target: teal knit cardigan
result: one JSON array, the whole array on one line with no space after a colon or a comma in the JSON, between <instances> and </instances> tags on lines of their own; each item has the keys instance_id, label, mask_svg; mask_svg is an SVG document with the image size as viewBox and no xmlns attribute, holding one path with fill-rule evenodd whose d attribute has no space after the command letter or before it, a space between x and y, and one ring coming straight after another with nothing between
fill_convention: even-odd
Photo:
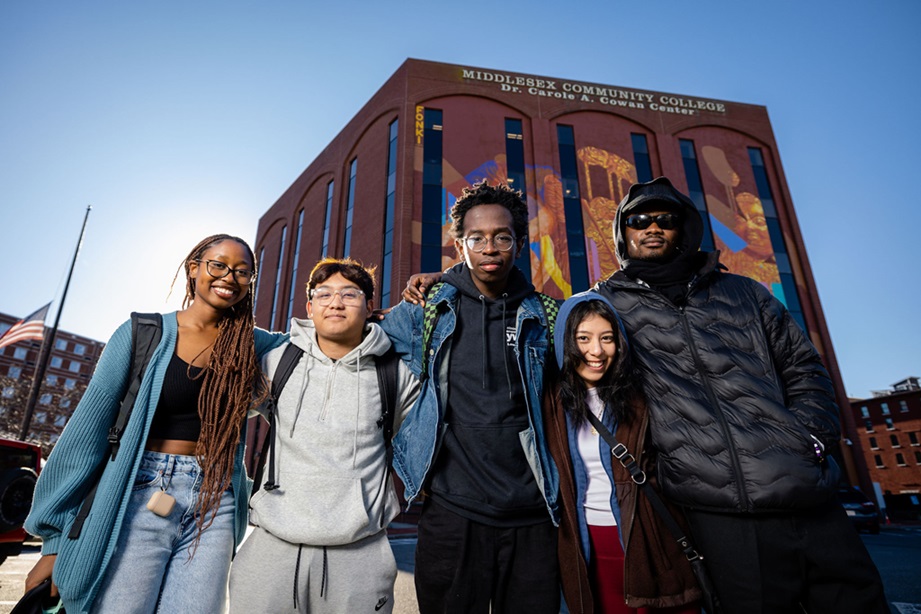
<instances>
[{"instance_id":1,"label":"teal knit cardigan","mask_svg":"<svg viewBox=\"0 0 921 614\"><path fill-rule=\"evenodd\" d=\"M157 406L167 367L174 353L177 339L176 312L163 315L163 334L143 378L131 418L126 427L115 462L109 462L107 434L115 419L128 382L132 348L130 320L121 325L112 336L102 353L91 381L43 469L35 489L33 507L25 523L26 530L43 539L42 554L58 554L53 575L68 612L89 612L103 580L117 543L150 426ZM235 503L235 546L241 542L246 530L251 483L243 467L245 430L236 454L232 484ZM86 520L80 538L72 540L66 537L91 483L94 472L102 463L106 465L91 512ZM285 342L288 335L256 329L254 339L258 358Z\"/></svg>"}]
</instances>

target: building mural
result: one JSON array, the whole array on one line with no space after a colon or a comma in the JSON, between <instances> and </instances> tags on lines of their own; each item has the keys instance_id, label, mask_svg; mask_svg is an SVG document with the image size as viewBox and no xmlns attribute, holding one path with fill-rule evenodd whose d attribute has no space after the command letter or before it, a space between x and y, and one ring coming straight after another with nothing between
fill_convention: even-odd
<instances>
[{"instance_id":1,"label":"building mural","mask_svg":"<svg viewBox=\"0 0 921 614\"><path fill-rule=\"evenodd\" d=\"M782 301L786 302L761 199L753 193L742 188L742 179L730 163L723 149L709 145L701 147L701 156L709 176L722 190L707 190L705 197L716 248L721 251L721 261L731 272L750 277L760 282ZM604 279L619 268L612 228L614 216L630 185L637 181L636 168L626 157L600 147L586 146L577 149L583 220L591 284ZM558 173L549 167L528 165L526 169L526 187L537 186L536 192L529 190L526 196L530 214L529 243L532 282L537 289L549 295L564 298L571 295L568 248L563 209L563 183ZM442 266L446 269L459 261L450 230L450 210L464 188L485 178L491 183L508 182L505 154L498 154L464 175L444 159L443 166L446 180L444 189ZM744 183L754 185L751 177Z\"/></svg>"},{"instance_id":2,"label":"building mural","mask_svg":"<svg viewBox=\"0 0 921 614\"><path fill-rule=\"evenodd\" d=\"M729 162L724 150L713 146L705 146L700 149L704 166L723 188L723 192L718 195L708 191L705 196L716 248L721 251L721 262L727 266L731 272L753 278L767 287L776 297L785 302L784 294L761 199L751 192L740 189L741 177ZM755 180L751 177L746 183L753 185Z\"/></svg>"}]
</instances>

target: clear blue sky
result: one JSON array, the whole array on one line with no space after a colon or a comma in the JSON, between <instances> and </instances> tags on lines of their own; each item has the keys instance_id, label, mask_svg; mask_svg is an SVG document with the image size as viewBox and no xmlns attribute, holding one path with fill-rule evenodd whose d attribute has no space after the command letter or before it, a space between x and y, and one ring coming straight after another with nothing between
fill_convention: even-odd
<instances>
[{"instance_id":1,"label":"clear blue sky","mask_svg":"<svg viewBox=\"0 0 921 614\"><path fill-rule=\"evenodd\" d=\"M61 322L62 329L104 341L132 310L167 310L178 307L183 282L166 302L174 272L191 246L205 234L227 231L254 240L257 220L407 57L763 105L767 106L848 394L859 398L909 375L921 375L919 257L921 138L921 35L921 3L914 0L775 2L616 0L565 3L536 1L366 2L165 0L132 2L6 0L0 4L0 196L4 274L0 311L21 317L60 295L87 204L94 207Z\"/></svg>"}]
</instances>

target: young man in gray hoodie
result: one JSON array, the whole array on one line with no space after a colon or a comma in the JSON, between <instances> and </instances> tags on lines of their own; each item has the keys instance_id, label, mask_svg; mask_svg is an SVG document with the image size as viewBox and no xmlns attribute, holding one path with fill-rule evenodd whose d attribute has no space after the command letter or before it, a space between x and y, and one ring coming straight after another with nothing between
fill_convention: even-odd
<instances>
[{"instance_id":1,"label":"young man in gray hoodie","mask_svg":"<svg viewBox=\"0 0 921 614\"><path fill-rule=\"evenodd\" d=\"M234 559L230 582L230 613L275 612L391 612L397 567L384 529L399 511L399 503L390 479L381 424L382 405L375 360L389 350L391 343L377 324L366 323L373 301L373 271L349 259L325 259L314 267L308 283L308 320L292 319L290 342L304 351L278 398L275 420L275 471L267 477L278 486L260 490L251 498L251 521L256 527ZM402 361L397 361L397 391L394 432L419 394L419 382ZM269 379L275 377L285 346L266 354L262 367Z\"/></svg>"}]
</instances>

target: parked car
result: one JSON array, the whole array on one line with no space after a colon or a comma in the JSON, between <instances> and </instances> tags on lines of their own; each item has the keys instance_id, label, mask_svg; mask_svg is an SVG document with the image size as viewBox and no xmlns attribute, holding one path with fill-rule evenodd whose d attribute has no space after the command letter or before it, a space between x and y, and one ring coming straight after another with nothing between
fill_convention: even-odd
<instances>
[{"instance_id":1,"label":"parked car","mask_svg":"<svg viewBox=\"0 0 921 614\"><path fill-rule=\"evenodd\" d=\"M41 468L41 450L39 446L15 440L0 439L0 564L8 557L17 555L21 552L23 543L27 538L27 534L22 525L30 510L36 480Z\"/></svg>"},{"instance_id":2,"label":"parked car","mask_svg":"<svg viewBox=\"0 0 921 614\"><path fill-rule=\"evenodd\" d=\"M866 529L872 534L878 534L880 530L880 518L877 505L855 487L843 486L838 490L838 497L856 530Z\"/></svg>"}]
</instances>

